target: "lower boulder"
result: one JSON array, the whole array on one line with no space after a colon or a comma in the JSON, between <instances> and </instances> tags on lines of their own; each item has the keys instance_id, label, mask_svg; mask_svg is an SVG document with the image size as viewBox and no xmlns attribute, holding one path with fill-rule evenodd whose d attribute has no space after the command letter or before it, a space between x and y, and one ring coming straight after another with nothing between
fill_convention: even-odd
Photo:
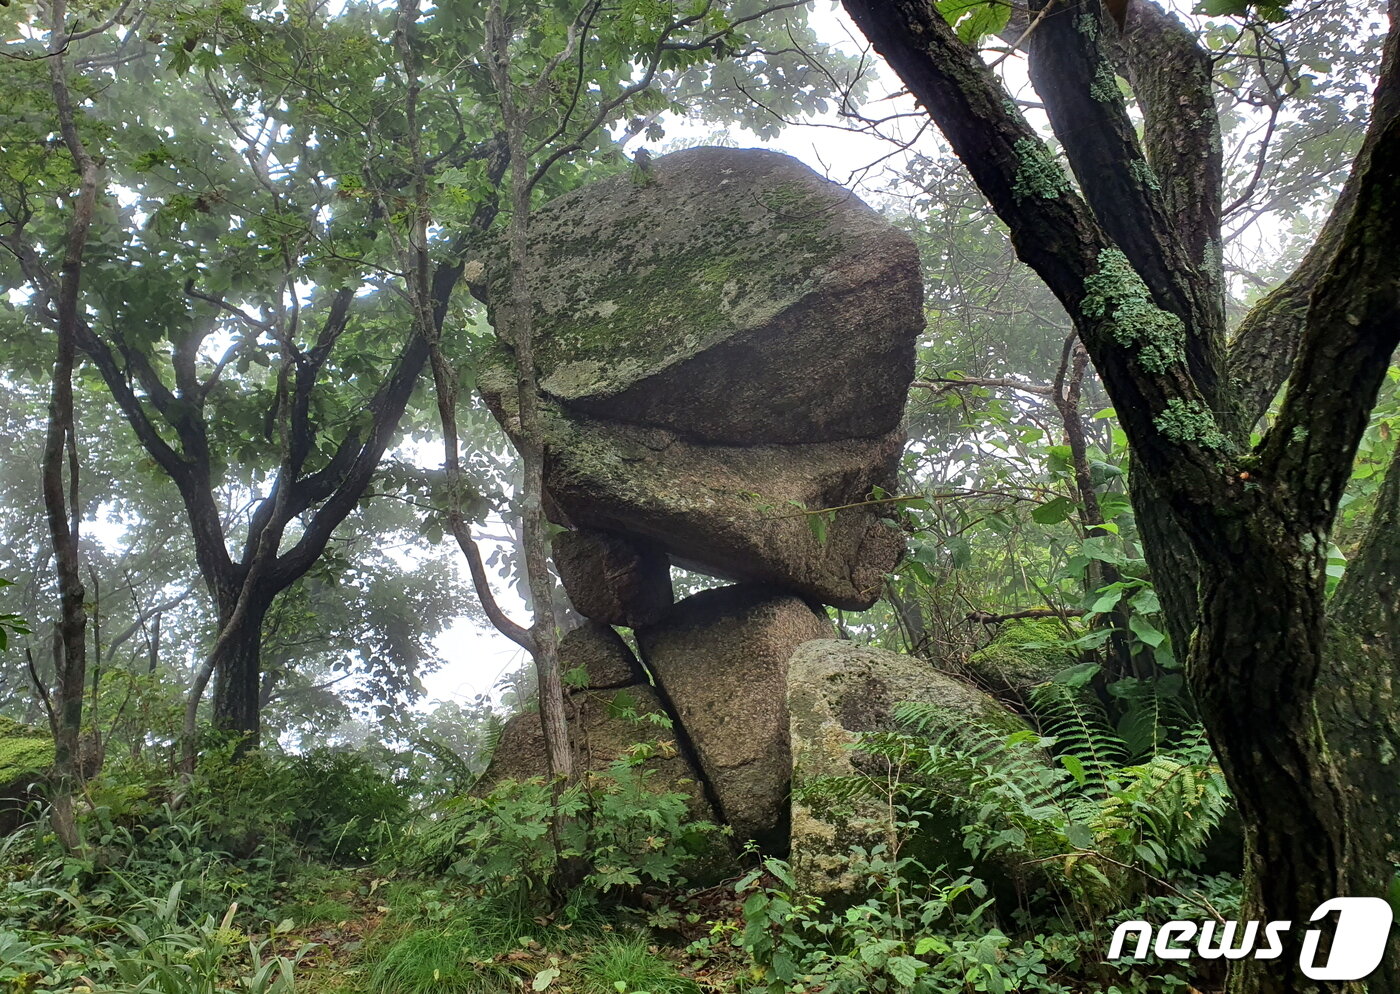
<instances>
[{"instance_id":1,"label":"lower boulder","mask_svg":"<svg viewBox=\"0 0 1400 994\"><path fill-rule=\"evenodd\" d=\"M768 848L781 848L785 838L791 768L786 700L789 660L798 646L813 639L830 639L836 634L825 614L794 595L757 584L740 584L701 592L676 603L657 624L636 632L643 658L689 740L723 821L732 827L736 839L755 839Z\"/></svg>"},{"instance_id":2,"label":"lower boulder","mask_svg":"<svg viewBox=\"0 0 1400 994\"><path fill-rule=\"evenodd\" d=\"M851 894L866 881L850 869L850 849L895 841L887 802L836 788L832 781L861 775L883 780L898 774L883 760L855 749L861 733L895 730L894 706L905 701L927 704L932 724L953 728L976 726L1010 734L1030 726L983 691L931 668L927 661L845 641L810 641L796 648L788 664L787 698L792 758L791 862L802 892L814 894ZM951 814L944 823L924 825L915 849L925 865L965 865L969 861Z\"/></svg>"},{"instance_id":3,"label":"lower boulder","mask_svg":"<svg viewBox=\"0 0 1400 994\"><path fill-rule=\"evenodd\" d=\"M633 539L618 533L579 529L560 532L553 539L554 560L567 595L577 611L586 617L605 623L634 629L655 622L674 601L668 556L652 543Z\"/></svg>"},{"instance_id":4,"label":"lower boulder","mask_svg":"<svg viewBox=\"0 0 1400 994\"><path fill-rule=\"evenodd\" d=\"M657 789L687 794L693 817L700 820L717 821L693 764L677 744L676 733L656 717L672 718L655 689L651 687L633 653L616 633L606 626L591 623L566 634L560 645L561 670L576 675L566 696L570 741L576 770L600 772L638 748L656 746L645 766L655 772L650 781ZM473 794L485 794L502 781L549 777L549 770L542 726L537 711L517 713L506 722L488 766L473 788Z\"/></svg>"},{"instance_id":5,"label":"lower boulder","mask_svg":"<svg viewBox=\"0 0 1400 994\"><path fill-rule=\"evenodd\" d=\"M980 685L996 693L1008 692L1021 693L1033 686L1050 680L1064 670L1080 662L1078 654L1064 643L1082 633L1057 617L1009 619L1004 621L988 644L970 655L965 664L968 673Z\"/></svg>"}]
</instances>

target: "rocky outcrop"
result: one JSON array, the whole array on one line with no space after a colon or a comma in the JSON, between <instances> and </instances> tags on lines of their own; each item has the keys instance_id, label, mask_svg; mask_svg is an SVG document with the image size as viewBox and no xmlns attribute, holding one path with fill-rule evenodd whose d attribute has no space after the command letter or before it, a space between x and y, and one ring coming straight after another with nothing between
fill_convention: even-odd
<instances>
[{"instance_id":1,"label":"rocky outcrop","mask_svg":"<svg viewBox=\"0 0 1400 994\"><path fill-rule=\"evenodd\" d=\"M1038 684L1051 680L1055 675L1080 662L1079 654L1062 643L1080 634L1076 629L1068 629L1059 618L1033 618L1029 619L1010 619L1003 622L989 643L983 648L971 654L965 664L966 670L982 686L996 693L1007 691L1018 693Z\"/></svg>"},{"instance_id":2,"label":"rocky outcrop","mask_svg":"<svg viewBox=\"0 0 1400 994\"><path fill-rule=\"evenodd\" d=\"M554 561L571 604L581 615L602 623L635 629L655 622L674 601L669 558L654 543L633 539L621 534L581 529L557 533L553 540Z\"/></svg>"},{"instance_id":3,"label":"rocky outcrop","mask_svg":"<svg viewBox=\"0 0 1400 994\"><path fill-rule=\"evenodd\" d=\"M699 148L656 159L644 180L619 175L559 197L533 214L531 251L538 274L531 292L546 447L546 485L555 517L564 525L623 534L654 543L675 561L719 577L768 583L818 602L859 610L877 600L882 578L902 554L903 538L867 500L874 491L891 491L904 438L900 422L922 320L922 282L911 240L853 196L787 156L760 150ZM508 431L518 431L510 343L503 343L478 375L482 392ZM504 272L497 255L486 258L485 281L473 288L489 301L498 295ZM815 526L804 510L840 508Z\"/></svg>"},{"instance_id":4,"label":"rocky outcrop","mask_svg":"<svg viewBox=\"0 0 1400 994\"><path fill-rule=\"evenodd\" d=\"M797 648L788 665L787 695L792 761L791 863L805 894L851 894L865 882L850 869L850 847L893 843L893 830L887 805L878 798L828 789L832 778L849 778L859 773L881 780L893 775L887 763L854 749L861 733L894 730L893 709L899 702L912 701L930 705L946 728L982 727L1009 734L1029 726L983 691L933 669L926 661L846 641L810 641ZM918 841L920 858L927 865L966 865L967 858L952 814L942 823L934 810Z\"/></svg>"},{"instance_id":5,"label":"rocky outcrop","mask_svg":"<svg viewBox=\"0 0 1400 994\"><path fill-rule=\"evenodd\" d=\"M609 625L590 621L569 632L560 640L559 649L560 667L567 684L577 688L595 690L613 689L647 682L646 675L632 651L618 633Z\"/></svg>"},{"instance_id":6,"label":"rocky outcrop","mask_svg":"<svg viewBox=\"0 0 1400 994\"><path fill-rule=\"evenodd\" d=\"M683 728L723 820L733 828L736 837L780 847L785 839L791 767L786 699L788 661L798 646L812 639L831 638L835 633L825 616L791 594L756 585L746 584L705 591L678 602L657 625L638 631L638 642L647 666Z\"/></svg>"}]
</instances>

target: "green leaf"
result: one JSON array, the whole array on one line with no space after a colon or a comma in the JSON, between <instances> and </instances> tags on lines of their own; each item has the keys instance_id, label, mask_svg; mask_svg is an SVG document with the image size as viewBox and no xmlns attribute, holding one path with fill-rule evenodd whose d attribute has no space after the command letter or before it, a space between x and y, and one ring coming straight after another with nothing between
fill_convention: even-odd
<instances>
[{"instance_id":1,"label":"green leaf","mask_svg":"<svg viewBox=\"0 0 1400 994\"><path fill-rule=\"evenodd\" d=\"M1128 627L1139 640L1155 649L1161 645L1165 639L1165 634L1156 628L1141 615L1135 614L1129 620Z\"/></svg>"},{"instance_id":2,"label":"green leaf","mask_svg":"<svg viewBox=\"0 0 1400 994\"><path fill-rule=\"evenodd\" d=\"M1093 849L1096 841L1092 831L1085 825L1074 822L1067 822L1065 826L1065 836L1067 841L1077 849ZM1081 784L1085 781L1081 780Z\"/></svg>"},{"instance_id":3,"label":"green leaf","mask_svg":"<svg viewBox=\"0 0 1400 994\"><path fill-rule=\"evenodd\" d=\"M886 965L892 978L903 987L912 987L916 982L919 972L927 966L919 960L909 956L897 956L891 958Z\"/></svg>"},{"instance_id":4,"label":"green leaf","mask_svg":"<svg viewBox=\"0 0 1400 994\"><path fill-rule=\"evenodd\" d=\"M939 936L924 936L917 941L914 952L916 956L921 956L931 952L941 955L951 952L951 947L947 941Z\"/></svg>"},{"instance_id":5,"label":"green leaf","mask_svg":"<svg viewBox=\"0 0 1400 994\"><path fill-rule=\"evenodd\" d=\"M974 46L981 38L1001 31L1009 21L1011 5L992 0L939 0L937 7L940 14L954 27L960 40Z\"/></svg>"},{"instance_id":6,"label":"green leaf","mask_svg":"<svg viewBox=\"0 0 1400 994\"><path fill-rule=\"evenodd\" d=\"M1065 521L1075 509L1074 503L1064 496L1059 496L1037 507L1031 512L1031 516L1034 521L1041 524L1055 524Z\"/></svg>"},{"instance_id":7,"label":"green leaf","mask_svg":"<svg viewBox=\"0 0 1400 994\"><path fill-rule=\"evenodd\" d=\"M536 974L532 982L531 989L538 992L547 989L560 974L559 969L552 967L543 970Z\"/></svg>"}]
</instances>

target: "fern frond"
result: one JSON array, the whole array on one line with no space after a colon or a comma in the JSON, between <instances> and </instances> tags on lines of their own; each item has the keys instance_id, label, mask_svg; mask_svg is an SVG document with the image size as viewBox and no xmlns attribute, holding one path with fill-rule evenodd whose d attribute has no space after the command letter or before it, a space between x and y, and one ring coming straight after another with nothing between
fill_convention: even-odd
<instances>
[{"instance_id":1,"label":"fern frond","mask_svg":"<svg viewBox=\"0 0 1400 994\"><path fill-rule=\"evenodd\" d=\"M1179 731L1199 726L1182 679L1178 674L1150 679L1127 678L1110 685L1109 691L1124 703L1124 712L1118 723L1118 730L1134 759L1148 759L1171 742L1180 742Z\"/></svg>"},{"instance_id":2,"label":"fern frond","mask_svg":"<svg viewBox=\"0 0 1400 994\"><path fill-rule=\"evenodd\" d=\"M1104 799L1091 826L1101 845L1116 847L1162 871L1169 862L1191 862L1229 807L1229 795L1218 765L1185 763L1160 754L1147 763L1121 770L1121 785Z\"/></svg>"},{"instance_id":3,"label":"fern frond","mask_svg":"<svg viewBox=\"0 0 1400 994\"><path fill-rule=\"evenodd\" d=\"M447 781L459 792L467 790L477 778L468 763L447 741L430 732L421 732L412 738L412 744L421 751L429 755L442 767ZM487 733L489 737L495 727L488 718ZM490 717L499 722L502 730L505 722L493 713ZM494 730L495 741L499 742L500 730Z\"/></svg>"},{"instance_id":4,"label":"fern frond","mask_svg":"<svg viewBox=\"0 0 1400 994\"><path fill-rule=\"evenodd\" d=\"M1033 710L1044 733L1055 739L1055 753L1071 757L1083 771L1081 787L1085 796L1100 797L1107 795L1112 774L1128 759L1128 747L1110 724L1108 715L1100 700L1087 689L1076 689L1060 683L1050 682L1035 687L1031 692Z\"/></svg>"}]
</instances>

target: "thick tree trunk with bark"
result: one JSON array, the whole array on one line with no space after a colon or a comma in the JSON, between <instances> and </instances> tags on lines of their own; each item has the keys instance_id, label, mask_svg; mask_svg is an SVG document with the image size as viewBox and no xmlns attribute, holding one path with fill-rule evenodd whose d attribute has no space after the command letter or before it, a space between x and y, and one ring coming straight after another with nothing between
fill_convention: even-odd
<instances>
[{"instance_id":1,"label":"thick tree trunk with bark","mask_svg":"<svg viewBox=\"0 0 1400 994\"><path fill-rule=\"evenodd\" d=\"M233 734L251 747L259 743L261 730L261 659L262 627L272 600L255 594L250 600L247 611L240 617L233 618L233 610L225 617L214 667L213 726L220 731Z\"/></svg>"},{"instance_id":2,"label":"thick tree trunk with bark","mask_svg":"<svg viewBox=\"0 0 1400 994\"><path fill-rule=\"evenodd\" d=\"M1142 535L1179 648L1189 640L1187 675L1245 821L1247 856L1243 918L1292 922L1300 934L1317 905L1335 896L1387 896L1400 812L1400 702L1396 701L1395 619L1400 483L1387 478L1371 533L1330 611L1325 594L1325 550L1357 445L1400 334L1400 211L1400 4L1395 1L1366 143L1317 248L1282 289L1255 308L1227 353L1218 291L1219 150L1199 115L1213 107L1201 52L1184 27L1147 0L1130 0L1121 47L1145 120L1145 155L1117 88L1099 85L1111 54L1102 35L1112 29L1096 0L1031 5L1043 15L1029 35L1031 76L1082 189L1082 200L976 52L961 42L928 0L844 0L852 17L936 121L1010 232L1017 249L1070 312L1110 394L1134 453L1135 497ZM1279 960L1235 962L1230 994L1388 994L1399 989L1400 950L1392 939L1389 957L1368 983L1314 981L1302 974L1296 947ZM1280 383L1279 348L1289 356L1287 393L1277 418L1251 453L1242 444Z\"/></svg>"}]
</instances>

